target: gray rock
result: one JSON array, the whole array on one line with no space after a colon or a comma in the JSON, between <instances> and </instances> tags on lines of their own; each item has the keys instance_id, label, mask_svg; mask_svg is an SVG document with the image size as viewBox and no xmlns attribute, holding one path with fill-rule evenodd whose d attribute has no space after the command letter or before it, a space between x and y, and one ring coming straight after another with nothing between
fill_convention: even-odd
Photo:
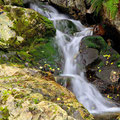
<instances>
[{"instance_id":1,"label":"gray rock","mask_svg":"<svg viewBox=\"0 0 120 120\"><path fill-rule=\"evenodd\" d=\"M85 5L84 0L49 0L50 3L56 6L57 6L62 10L69 13L70 15L76 19L84 20L84 18L86 14L86 9Z\"/></svg>"}]
</instances>

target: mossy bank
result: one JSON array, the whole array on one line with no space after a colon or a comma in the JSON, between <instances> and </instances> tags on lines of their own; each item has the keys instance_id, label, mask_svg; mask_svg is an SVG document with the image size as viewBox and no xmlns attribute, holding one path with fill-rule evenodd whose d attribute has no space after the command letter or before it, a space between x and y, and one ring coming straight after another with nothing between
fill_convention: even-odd
<instances>
[{"instance_id":1,"label":"mossy bank","mask_svg":"<svg viewBox=\"0 0 120 120\"><path fill-rule=\"evenodd\" d=\"M37 12L31 9L27 9L25 8L8 5L4 5L3 9L1 9L2 13L1 15L0 13L0 21L1 25L0 32L1 35L0 40L0 50L1 48L0 55L0 62L1 64L5 63L12 64L21 64L22 67L26 66L27 67L37 66L38 67L43 66L46 64L48 64L50 66L46 69L49 70L49 68L54 69L52 68L57 68L58 59L57 46L55 49L54 42L54 38L56 31L53 25L52 21L48 20L48 19Z\"/></svg>"}]
</instances>

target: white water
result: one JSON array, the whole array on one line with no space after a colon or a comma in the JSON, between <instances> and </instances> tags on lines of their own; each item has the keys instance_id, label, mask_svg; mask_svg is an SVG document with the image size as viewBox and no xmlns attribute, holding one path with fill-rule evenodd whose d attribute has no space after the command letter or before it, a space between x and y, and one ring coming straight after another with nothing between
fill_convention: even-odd
<instances>
[{"instance_id":1,"label":"white water","mask_svg":"<svg viewBox=\"0 0 120 120\"><path fill-rule=\"evenodd\" d=\"M88 110L91 113L95 113L112 112L116 112L120 111L120 108L118 108L112 103L108 102L92 84L88 83L87 79L85 77L84 72L83 72L79 70L81 72L78 72L78 66L77 61L75 57L79 52L80 42L82 38L88 35L92 35L92 28L87 28L82 25L79 21L73 20L68 17L65 15L61 14L54 8L50 6L46 5L39 7L37 5L33 4L31 4L31 8L37 11L48 18L53 21L54 25L56 28L56 41L63 54L64 58L64 70L62 75L60 76L67 76L71 77L72 81L72 85L73 91L77 98L79 102L83 104ZM76 34L72 35L70 35L65 32L60 31L59 28L62 27L66 26L66 23L63 21L66 20L70 21L76 26L78 31ZM61 19L63 24L58 24L60 23L56 21L61 21ZM68 27L67 29L69 29Z\"/></svg>"}]
</instances>

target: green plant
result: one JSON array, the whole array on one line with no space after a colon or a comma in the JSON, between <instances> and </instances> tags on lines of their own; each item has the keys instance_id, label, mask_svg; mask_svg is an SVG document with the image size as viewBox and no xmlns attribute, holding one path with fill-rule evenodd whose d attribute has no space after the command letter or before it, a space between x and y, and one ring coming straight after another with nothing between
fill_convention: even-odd
<instances>
[{"instance_id":1,"label":"green plant","mask_svg":"<svg viewBox=\"0 0 120 120\"><path fill-rule=\"evenodd\" d=\"M113 62L119 59L120 57L120 55L118 54L112 54L111 59L112 63Z\"/></svg>"},{"instance_id":2,"label":"green plant","mask_svg":"<svg viewBox=\"0 0 120 120\"><path fill-rule=\"evenodd\" d=\"M104 4L107 10L107 13L111 19L114 19L118 11L118 6L119 0L91 0L91 5L92 9L94 9L97 16L98 14L101 9Z\"/></svg>"},{"instance_id":3,"label":"green plant","mask_svg":"<svg viewBox=\"0 0 120 120\"><path fill-rule=\"evenodd\" d=\"M37 98L34 98L33 101L36 105L37 104L40 102Z\"/></svg>"},{"instance_id":4,"label":"green plant","mask_svg":"<svg viewBox=\"0 0 120 120\"><path fill-rule=\"evenodd\" d=\"M11 93L11 91L4 90L4 92L2 94L2 101L6 102L8 98Z\"/></svg>"},{"instance_id":5,"label":"green plant","mask_svg":"<svg viewBox=\"0 0 120 120\"><path fill-rule=\"evenodd\" d=\"M6 106L5 108L1 107L0 107L0 116L2 116L0 119L1 120L8 120L9 115L9 111Z\"/></svg>"},{"instance_id":6,"label":"green plant","mask_svg":"<svg viewBox=\"0 0 120 120\"><path fill-rule=\"evenodd\" d=\"M109 18L114 19L118 11L118 6L119 0L109 0L104 3L107 9L107 14L111 17Z\"/></svg>"},{"instance_id":7,"label":"green plant","mask_svg":"<svg viewBox=\"0 0 120 120\"><path fill-rule=\"evenodd\" d=\"M105 66L104 62L102 61L101 61L98 66L101 68L101 67Z\"/></svg>"},{"instance_id":8,"label":"green plant","mask_svg":"<svg viewBox=\"0 0 120 120\"><path fill-rule=\"evenodd\" d=\"M91 0L91 6L94 10L95 8L95 12L98 16L98 14L102 7L103 3L104 0Z\"/></svg>"},{"instance_id":9,"label":"green plant","mask_svg":"<svg viewBox=\"0 0 120 120\"><path fill-rule=\"evenodd\" d=\"M118 68L120 68L120 60L118 60L117 63L116 63Z\"/></svg>"}]
</instances>

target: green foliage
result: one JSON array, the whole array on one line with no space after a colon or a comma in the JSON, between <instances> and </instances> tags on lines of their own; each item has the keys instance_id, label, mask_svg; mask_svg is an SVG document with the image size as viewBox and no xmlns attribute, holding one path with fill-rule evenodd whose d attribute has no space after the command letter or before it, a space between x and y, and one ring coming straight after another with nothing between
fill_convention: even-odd
<instances>
[{"instance_id":1,"label":"green foliage","mask_svg":"<svg viewBox=\"0 0 120 120\"><path fill-rule=\"evenodd\" d=\"M98 65L100 68L104 66L105 66L105 65L103 61L101 61Z\"/></svg>"},{"instance_id":2,"label":"green foliage","mask_svg":"<svg viewBox=\"0 0 120 120\"><path fill-rule=\"evenodd\" d=\"M120 68L120 60L118 60L117 63L116 63L118 68Z\"/></svg>"},{"instance_id":3,"label":"green foliage","mask_svg":"<svg viewBox=\"0 0 120 120\"><path fill-rule=\"evenodd\" d=\"M113 62L120 58L120 55L118 54L112 54L111 59L112 63Z\"/></svg>"},{"instance_id":4,"label":"green foliage","mask_svg":"<svg viewBox=\"0 0 120 120\"><path fill-rule=\"evenodd\" d=\"M1 107L0 107L0 116L2 116L0 119L1 120L8 120L9 114L9 112L6 106L5 108Z\"/></svg>"},{"instance_id":5,"label":"green foliage","mask_svg":"<svg viewBox=\"0 0 120 120\"><path fill-rule=\"evenodd\" d=\"M91 4L92 6L95 10L96 15L98 15L98 14L101 9L104 3L104 5L105 5L107 9L107 14L111 17L109 18L114 19L118 11L118 6L119 0L91 0Z\"/></svg>"},{"instance_id":6,"label":"green foliage","mask_svg":"<svg viewBox=\"0 0 120 120\"><path fill-rule=\"evenodd\" d=\"M36 105L37 104L40 102L37 98L34 98L33 101Z\"/></svg>"},{"instance_id":7,"label":"green foliage","mask_svg":"<svg viewBox=\"0 0 120 120\"><path fill-rule=\"evenodd\" d=\"M2 94L2 101L5 102L6 102L8 98L11 93L11 91L4 90L4 92Z\"/></svg>"},{"instance_id":8,"label":"green foliage","mask_svg":"<svg viewBox=\"0 0 120 120\"><path fill-rule=\"evenodd\" d=\"M109 18L114 19L118 11L118 6L119 0L108 0L104 3L107 9L108 16L109 14L110 16L111 17Z\"/></svg>"},{"instance_id":9,"label":"green foliage","mask_svg":"<svg viewBox=\"0 0 120 120\"><path fill-rule=\"evenodd\" d=\"M92 7L94 8L97 15L98 15L99 11L101 10L102 6L104 0L91 0Z\"/></svg>"}]
</instances>

